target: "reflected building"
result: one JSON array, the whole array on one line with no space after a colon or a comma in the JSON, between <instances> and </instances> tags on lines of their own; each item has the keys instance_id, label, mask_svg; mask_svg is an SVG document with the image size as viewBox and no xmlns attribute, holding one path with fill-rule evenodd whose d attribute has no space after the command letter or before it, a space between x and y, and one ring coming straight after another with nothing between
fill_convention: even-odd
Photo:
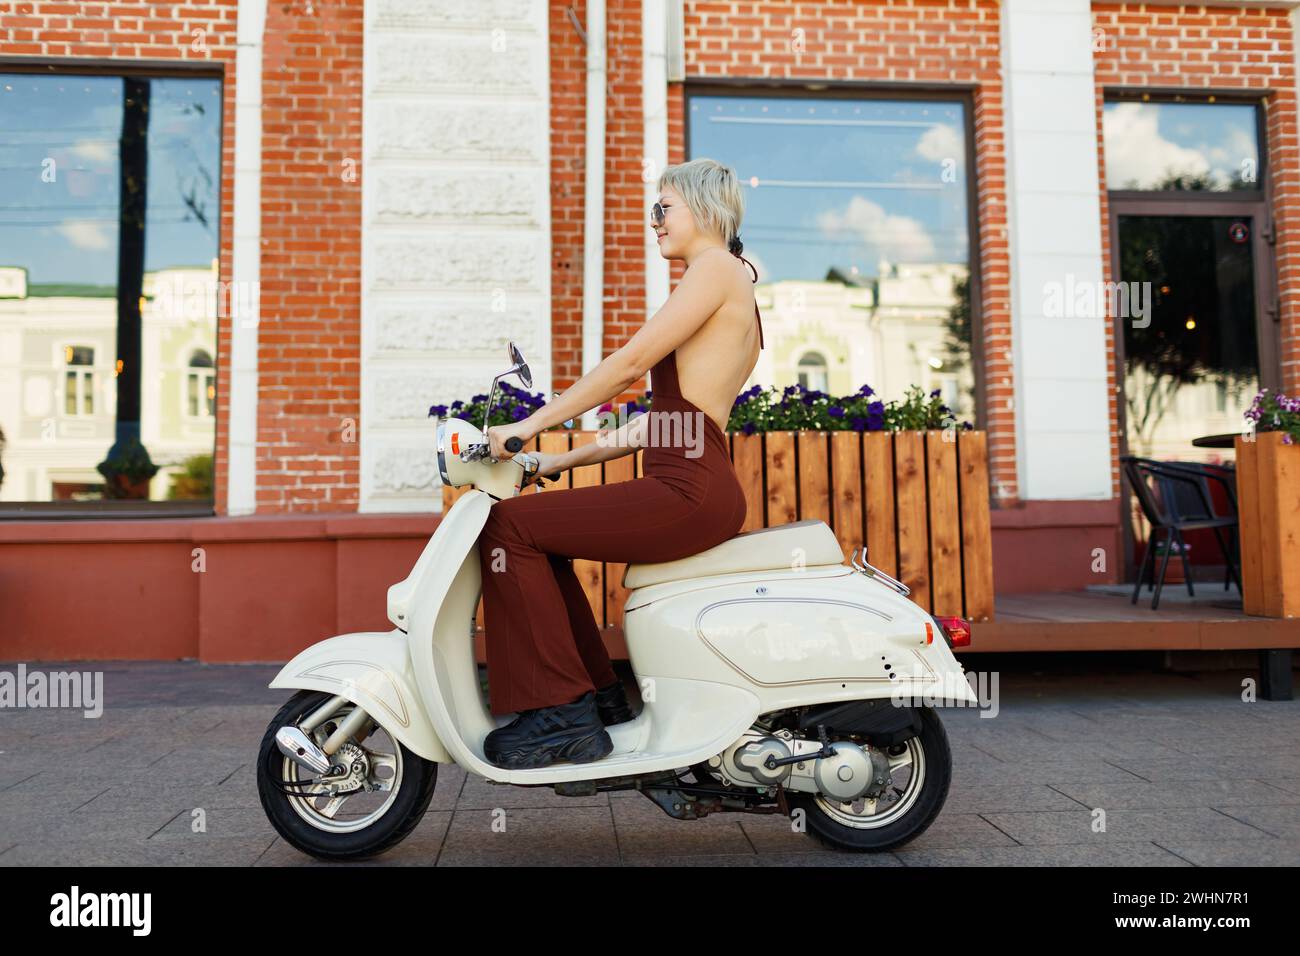
<instances>
[{"instance_id":1,"label":"reflected building","mask_svg":"<svg viewBox=\"0 0 1300 956\"><path fill-rule=\"evenodd\" d=\"M874 276L863 275L857 268L831 268L822 281L788 280L759 284L755 293L763 318L766 345L746 386L785 386L798 384L835 395L853 394L863 384L870 385L882 400L901 399L909 386L918 385L928 393L937 389L959 418L974 418L974 378L968 343L959 342L953 326L969 267L952 263L893 263L881 259Z\"/></svg>"},{"instance_id":2,"label":"reflected building","mask_svg":"<svg viewBox=\"0 0 1300 956\"><path fill-rule=\"evenodd\" d=\"M26 269L0 266L0 428L6 436L0 501L97 500L103 496L103 478L96 469L115 440L117 302L112 286L28 285ZM216 390L213 344L216 340L217 290L215 263L210 267L175 268L145 273L142 318L141 438L159 470L150 483L149 499L164 500L187 458L211 455L214 446Z\"/></svg>"}]
</instances>

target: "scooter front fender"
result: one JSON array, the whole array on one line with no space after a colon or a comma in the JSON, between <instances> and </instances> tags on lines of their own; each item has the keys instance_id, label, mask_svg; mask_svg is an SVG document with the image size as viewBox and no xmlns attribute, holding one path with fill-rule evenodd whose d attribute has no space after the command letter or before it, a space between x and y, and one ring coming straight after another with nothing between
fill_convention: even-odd
<instances>
[{"instance_id":1,"label":"scooter front fender","mask_svg":"<svg viewBox=\"0 0 1300 956\"><path fill-rule=\"evenodd\" d=\"M391 632L360 632L341 635L320 642L302 651L285 665L270 684L270 688L286 688L316 690L345 697L370 714L394 738L423 758L446 764L452 759L429 719L412 666L406 635L398 629Z\"/></svg>"}]
</instances>

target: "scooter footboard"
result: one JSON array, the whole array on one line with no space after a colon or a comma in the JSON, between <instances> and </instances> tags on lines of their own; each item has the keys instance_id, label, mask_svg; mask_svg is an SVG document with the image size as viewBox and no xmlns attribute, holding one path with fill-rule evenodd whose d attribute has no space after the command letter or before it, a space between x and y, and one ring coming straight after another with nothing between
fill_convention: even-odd
<instances>
[{"instance_id":1,"label":"scooter footboard","mask_svg":"<svg viewBox=\"0 0 1300 956\"><path fill-rule=\"evenodd\" d=\"M359 632L337 636L308 647L286 664L268 686L272 688L309 689L346 697L367 712L393 737L419 756L439 763L450 763L452 759L432 725L422 704L417 684L411 665L406 634L396 629L391 632Z\"/></svg>"}]
</instances>

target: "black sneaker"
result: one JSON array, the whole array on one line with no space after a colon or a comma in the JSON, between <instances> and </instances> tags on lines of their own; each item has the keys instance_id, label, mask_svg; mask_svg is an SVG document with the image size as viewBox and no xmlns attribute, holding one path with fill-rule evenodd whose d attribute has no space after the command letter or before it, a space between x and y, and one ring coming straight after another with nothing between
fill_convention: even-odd
<instances>
[{"instance_id":1,"label":"black sneaker","mask_svg":"<svg viewBox=\"0 0 1300 956\"><path fill-rule=\"evenodd\" d=\"M635 715L631 711L626 695L625 688L621 680L616 680L613 684L596 690L595 698L598 714L603 725L608 726L633 720Z\"/></svg>"},{"instance_id":2,"label":"black sneaker","mask_svg":"<svg viewBox=\"0 0 1300 956\"><path fill-rule=\"evenodd\" d=\"M512 722L489 733L484 741L484 757L495 766L512 769L530 769L565 761L583 763L599 760L613 751L613 743L603 726L596 708L595 693L590 691L570 703L521 711Z\"/></svg>"}]
</instances>

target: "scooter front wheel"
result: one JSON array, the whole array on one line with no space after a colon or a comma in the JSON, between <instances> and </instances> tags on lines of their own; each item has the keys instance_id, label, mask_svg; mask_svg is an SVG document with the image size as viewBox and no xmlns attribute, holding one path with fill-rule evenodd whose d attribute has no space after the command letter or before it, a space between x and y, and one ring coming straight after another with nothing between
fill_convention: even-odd
<instances>
[{"instance_id":1,"label":"scooter front wheel","mask_svg":"<svg viewBox=\"0 0 1300 956\"><path fill-rule=\"evenodd\" d=\"M330 693L300 690L283 706L270 723L259 748L257 778L260 800L270 822L282 838L297 849L321 860L340 861L363 859L385 852L406 837L418 824L428 806L436 784L437 764L416 755L377 725L360 741L355 735L346 740L334 757L348 769L345 775L316 783L311 773L280 752L275 736L281 728L297 726L331 699ZM346 701L310 733L320 747L356 707Z\"/></svg>"},{"instance_id":2,"label":"scooter front wheel","mask_svg":"<svg viewBox=\"0 0 1300 956\"><path fill-rule=\"evenodd\" d=\"M788 792L787 796L792 812L801 811L807 832L824 845L835 849L864 852L883 852L899 847L918 836L933 823L945 802L951 778L951 754L946 733L934 708L920 707L921 733L896 746L884 749L890 764L891 783L885 792L874 799L864 798L848 802L840 802L821 794Z\"/></svg>"}]
</instances>

